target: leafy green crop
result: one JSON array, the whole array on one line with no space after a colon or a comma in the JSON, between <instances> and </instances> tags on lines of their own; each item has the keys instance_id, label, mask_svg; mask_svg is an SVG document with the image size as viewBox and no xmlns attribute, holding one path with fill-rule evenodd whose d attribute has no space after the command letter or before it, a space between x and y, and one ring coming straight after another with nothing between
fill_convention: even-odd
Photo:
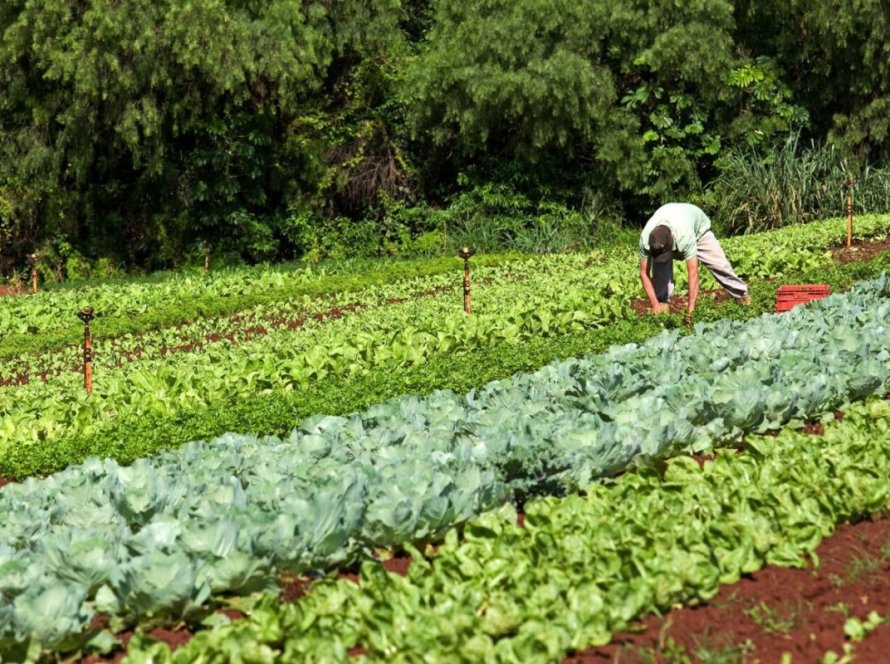
<instances>
[{"instance_id":1,"label":"leafy green crop","mask_svg":"<svg viewBox=\"0 0 890 664\"><path fill-rule=\"evenodd\" d=\"M746 454L724 449L702 466L684 456L625 475L611 483L588 486L585 496L538 499L525 504L525 528L516 526L516 512L509 507L483 515L464 526L462 539L453 531L429 559L410 546L413 562L406 578L385 572L378 562L363 563L359 584L327 577L296 603L280 605L274 596L259 602L248 619L198 633L190 643L175 652L143 635L132 639L127 660L131 664L169 664L242 658L246 661L352 661L347 653L358 646L368 653L357 661L557 662L570 651L608 643L612 634L645 614L665 611L680 602L711 599L719 588L767 564L804 567L809 553L841 522L858 520L890 507L890 401L851 405L843 422L827 422L824 439L786 430L775 437L748 438ZM862 634L860 626L847 624L848 634Z\"/></svg>"},{"instance_id":2,"label":"leafy green crop","mask_svg":"<svg viewBox=\"0 0 890 664\"><path fill-rule=\"evenodd\" d=\"M279 268L264 266L258 268L216 271L207 275L186 272L171 274L167 278L42 291L34 296L0 299L0 358L11 360L41 350L56 350L79 341L82 327L73 314L84 306L92 306L103 315L93 323L96 338L109 340L128 335L143 334L175 326L191 326L198 318L227 317L245 310L249 321L252 310L273 310L294 300L352 294L362 297L367 290L408 281L419 287L426 280L458 284L461 263L455 258L441 258L433 260L383 262L347 262L315 268ZM845 226L843 220L832 219L766 233L726 239L723 243L740 275L754 279L797 272L826 262L825 249L843 243ZM530 255L475 256L474 273L477 268L519 266L529 261L537 269L559 268L559 261L539 263ZM886 236L890 230L890 215L870 215L857 218L854 238L863 239ZM627 261L634 262L633 247L624 247L609 256L595 255L591 257L604 272L627 274ZM626 282L637 290L633 267ZM0 375L9 374L0 368Z\"/></svg>"},{"instance_id":3,"label":"leafy green crop","mask_svg":"<svg viewBox=\"0 0 890 664\"><path fill-rule=\"evenodd\" d=\"M726 321L699 325L692 336L668 331L643 345L619 346L602 355L554 363L536 372L492 383L463 397L444 391L392 400L347 417L317 416L304 421L286 441L229 434L208 444L197 442L123 468L113 461L94 459L47 478L0 489L0 539L6 548L0 562L28 580L2 588L4 600L27 605L47 588L66 585L83 598L77 619L59 632L32 632L15 619L13 639L33 639L43 647L61 648L80 631L86 638L91 614L97 610L132 619L159 616L189 617L210 593L243 592L270 584L277 570L304 572L339 566L372 547L441 537L449 528L509 499L575 491L642 460L738 439L745 432L775 429L786 423L886 389L890 354L882 342L890 333L890 279L885 277L781 316L767 316L745 323Z\"/></svg>"},{"instance_id":4,"label":"leafy green crop","mask_svg":"<svg viewBox=\"0 0 890 664\"><path fill-rule=\"evenodd\" d=\"M97 334L109 338L155 330L192 321L200 317L227 316L254 307L288 301L306 296L317 297L335 293L360 292L369 287L453 272L459 262L455 257L412 261L349 261L316 267L293 268L268 266L213 271L208 274L189 272L174 273L161 278L48 290L24 297L4 298L0 303L0 358L9 358L37 351L53 350L79 342L83 327L73 314L85 306L91 306L103 315L93 323ZM481 266L522 263L527 257L515 254L474 257L474 265Z\"/></svg>"},{"instance_id":5,"label":"leafy green crop","mask_svg":"<svg viewBox=\"0 0 890 664\"><path fill-rule=\"evenodd\" d=\"M172 419L156 413L142 413L116 419L105 428L83 431L79 437L70 433L52 445L12 447L0 459L0 475L19 478L56 471L95 455L114 458L123 464L194 439L208 439L227 431L249 431L264 435L287 436L296 423L315 413L347 414L402 394L427 394L439 388L462 393L516 373L533 371L553 360L600 352L612 345L643 341L666 329L678 329L681 324L678 316L661 318L650 316L617 321L606 326L552 337L533 337L518 343L478 346L459 353L440 353L431 356L419 365L392 367L362 375L335 376L313 383L309 391L279 391L217 399L207 406L193 406ZM846 292L858 280L870 279L890 269L890 252L870 261L831 264L799 274L796 280L808 283L829 283L835 292ZM767 282L753 284L754 305L746 308L704 301L698 310L701 322L725 319L748 320L770 310L779 283Z\"/></svg>"},{"instance_id":6,"label":"leafy green crop","mask_svg":"<svg viewBox=\"0 0 890 664\"><path fill-rule=\"evenodd\" d=\"M464 352L499 343L515 343L579 332L632 316L625 300L638 289L631 250L591 267L588 255L542 257L512 266L477 269L476 309L472 318L463 317L457 298L421 298L394 307L385 304L394 295L444 287L448 280L441 276L368 291L356 298L365 308L322 323L309 318L297 332L283 328L251 341L249 333L235 345L223 340L207 345L197 353L167 353L179 343L202 344L202 337L227 335L233 330L230 319L224 325L195 323L189 331L170 330L104 344L96 341L95 393L84 395L78 374L67 370L46 384L40 382L16 389L15 398L0 399L0 429L5 435L0 450L28 458L30 447L38 457L64 440L103 440L123 422L182 420L201 410L212 410L262 395L309 389L325 379L364 375L371 371L421 366L432 357L447 353ZM787 230L749 238L757 250L736 264L741 273L756 272L766 261L774 275L804 263L827 260L821 250L798 251L799 239L809 237L817 248L837 237L838 225L822 222L795 231ZM32 371L70 367L70 362L55 354L43 366L40 358L22 358ZM879 217L859 223L860 232L881 232L890 218ZM244 330L253 329L269 311L255 311L243 314ZM116 367L120 357L138 352L146 359ZM298 308L284 311L306 311L310 301L305 297ZM348 300L338 296L333 301L341 306ZM127 444L119 438L112 445L119 448ZM12 374L14 368L8 363L2 370ZM73 348L69 357L79 357Z\"/></svg>"}]
</instances>

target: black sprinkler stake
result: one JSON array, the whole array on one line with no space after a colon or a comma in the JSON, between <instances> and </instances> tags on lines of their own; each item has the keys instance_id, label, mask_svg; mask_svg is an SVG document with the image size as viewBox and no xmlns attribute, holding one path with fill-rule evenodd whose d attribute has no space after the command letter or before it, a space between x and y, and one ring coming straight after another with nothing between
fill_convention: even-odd
<instances>
[{"instance_id":1,"label":"black sprinkler stake","mask_svg":"<svg viewBox=\"0 0 890 664\"><path fill-rule=\"evenodd\" d=\"M463 282L464 306L465 314L469 315L471 312L470 279L469 259L475 254L475 250L465 246L457 251L458 257L464 260L464 278Z\"/></svg>"}]
</instances>

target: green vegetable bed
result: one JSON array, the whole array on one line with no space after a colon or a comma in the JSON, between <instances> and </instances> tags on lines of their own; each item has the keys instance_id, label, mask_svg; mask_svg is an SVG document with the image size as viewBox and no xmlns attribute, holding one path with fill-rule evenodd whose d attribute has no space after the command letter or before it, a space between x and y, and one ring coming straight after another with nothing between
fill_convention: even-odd
<instances>
[{"instance_id":1,"label":"green vegetable bed","mask_svg":"<svg viewBox=\"0 0 890 664\"><path fill-rule=\"evenodd\" d=\"M861 520L890 507L890 401L848 407L844 422L827 421L822 439L786 429L779 436L748 438L744 455L725 449L701 468L692 458L681 457L625 475L613 483L589 486L586 495L535 500L526 504L525 528L516 526L516 513L509 507L479 517L458 533L454 530L429 558L412 548L414 561L405 578L385 572L378 562L364 563L360 584L331 578L314 584L309 594L295 603L282 605L271 595L252 608L248 619L200 632L189 644L171 653L167 645L139 635L131 641L127 661L133 664L227 661L554 662L571 651L605 643L637 617L694 599L709 600L719 587L767 564L805 566L814 547L841 522Z\"/></svg>"},{"instance_id":2,"label":"green vegetable bed","mask_svg":"<svg viewBox=\"0 0 890 664\"><path fill-rule=\"evenodd\" d=\"M71 649L91 637L89 626L96 611L133 621L193 616L212 593L248 593L270 586L279 571L305 572L339 566L374 547L437 537L487 508L540 493L561 494L579 490L634 463L735 440L747 432L768 430L886 389L890 356L882 341L890 336L890 279L883 277L791 313L743 322L723 321L698 327L692 336L668 331L640 346L616 347L606 354L554 363L537 372L494 383L461 397L449 392L393 400L349 417L317 416L306 421L285 441L229 435L210 444L197 443L124 467L94 459L50 477L5 487L0 493L0 590L8 604L0 636L13 644L30 638L35 648ZM58 621L35 619L50 605Z\"/></svg>"}]
</instances>

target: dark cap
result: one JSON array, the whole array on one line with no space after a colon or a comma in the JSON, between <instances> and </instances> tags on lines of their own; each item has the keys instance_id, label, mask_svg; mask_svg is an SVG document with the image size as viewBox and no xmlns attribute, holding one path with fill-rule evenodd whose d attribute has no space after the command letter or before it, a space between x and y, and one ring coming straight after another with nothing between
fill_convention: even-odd
<instances>
[{"instance_id":1,"label":"dark cap","mask_svg":"<svg viewBox=\"0 0 890 664\"><path fill-rule=\"evenodd\" d=\"M650 232L649 239L649 246L652 258L655 263L664 263L672 260L673 239L670 230L667 226L661 225L655 228Z\"/></svg>"}]
</instances>

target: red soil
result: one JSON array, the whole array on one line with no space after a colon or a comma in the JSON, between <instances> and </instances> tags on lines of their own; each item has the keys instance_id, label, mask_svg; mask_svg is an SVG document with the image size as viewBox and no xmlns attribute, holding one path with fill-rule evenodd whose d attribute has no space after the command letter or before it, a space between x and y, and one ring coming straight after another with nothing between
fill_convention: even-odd
<instances>
[{"instance_id":1,"label":"red soil","mask_svg":"<svg viewBox=\"0 0 890 664\"><path fill-rule=\"evenodd\" d=\"M382 562L383 567L390 572L405 577L412 562L411 557L406 555L399 555Z\"/></svg>"},{"instance_id":2,"label":"red soil","mask_svg":"<svg viewBox=\"0 0 890 664\"><path fill-rule=\"evenodd\" d=\"M675 293L671 298L669 305L671 314L681 314L686 312L688 303L688 296ZM699 290L699 302L708 297L716 302L722 302L727 301L731 297L722 289ZM630 301L630 305L637 315L643 316L651 312L651 306L647 298L635 298Z\"/></svg>"},{"instance_id":3,"label":"red soil","mask_svg":"<svg viewBox=\"0 0 890 664\"><path fill-rule=\"evenodd\" d=\"M832 257L834 261L842 263L871 260L883 251L890 250L890 236L881 240L862 242L864 241L855 242L849 250L845 247L837 248L832 251Z\"/></svg>"},{"instance_id":4,"label":"red soil","mask_svg":"<svg viewBox=\"0 0 890 664\"><path fill-rule=\"evenodd\" d=\"M825 428L823 423L819 421L808 421L803 425L802 431L807 434L820 436L824 435Z\"/></svg>"},{"instance_id":5,"label":"red soil","mask_svg":"<svg viewBox=\"0 0 890 664\"><path fill-rule=\"evenodd\" d=\"M785 652L790 653L794 662L817 662L830 650L842 655L845 642L843 627L847 615L863 620L873 610L884 616L890 614L890 518L876 521L841 526L817 548L819 567L806 569L765 568L732 585L723 587L715 598L702 607L674 609L662 617L651 616L634 625L631 631L616 634L611 644L571 655L564 662L575 664L649 662L667 662L669 649L675 653L682 650L694 661L700 661L706 649L712 656L720 650L729 662L779 662ZM862 643L854 644L856 661L869 662L885 661L890 648L890 630L885 626L870 633Z\"/></svg>"},{"instance_id":6,"label":"red soil","mask_svg":"<svg viewBox=\"0 0 890 664\"><path fill-rule=\"evenodd\" d=\"M296 601L305 595L308 591L311 585L311 579L304 577L286 573L282 573L279 578L280 587L279 600L283 603L288 603Z\"/></svg>"}]
</instances>

